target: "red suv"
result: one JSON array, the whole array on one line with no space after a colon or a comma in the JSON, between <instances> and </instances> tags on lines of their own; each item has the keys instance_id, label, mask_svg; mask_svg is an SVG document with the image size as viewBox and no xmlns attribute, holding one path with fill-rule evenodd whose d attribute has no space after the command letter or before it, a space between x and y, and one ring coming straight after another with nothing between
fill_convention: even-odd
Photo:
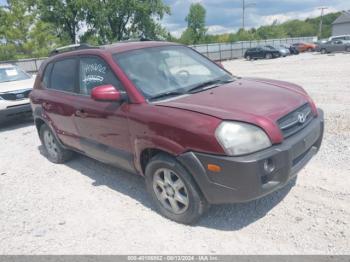
<instances>
[{"instance_id":1,"label":"red suv","mask_svg":"<svg viewBox=\"0 0 350 262\"><path fill-rule=\"evenodd\" d=\"M100 47L78 46L57 50L42 65L37 75L34 89L30 96L36 126L48 159L55 163L62 163L71 158L74 152L82 153L93 158L145 177L146 186L160 213L166 217L181 223L194 223L211 204L245 202L262 197L286 185L320 148L323 135L323 113L301 87L290 83L272 80L235 77L220 66L190 48L176 43L145 41L141 42L126 42Z\"/></svg>"}]
</instances>

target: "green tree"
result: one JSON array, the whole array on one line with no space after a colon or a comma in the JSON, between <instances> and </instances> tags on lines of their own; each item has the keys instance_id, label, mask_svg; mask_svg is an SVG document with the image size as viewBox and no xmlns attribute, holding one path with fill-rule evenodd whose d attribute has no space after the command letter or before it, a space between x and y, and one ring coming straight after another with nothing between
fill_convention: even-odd
<instances>
[{"instance_id":1,"label":"green tree","mask_svg":"<svg viewBox=\"0 0 350 262\"><path fill-rule=\"evenodd\" d=\"M96 36L98 36L98 42L101 44L141 36L152 39L165 38L167 37L167 32L159 23L165 14L170 14L170 7L164 4L162 0L85 0L86 8L86 21L88 29L85 36L87 40Z\"/></svg>"},{"instance_id":2,"label":"green tree","mask_svg":"<svg viewBox=\"0 0 350 262\"><path fill-rule=\"evenodd\" d=\"M37 15L30 2L26 0L8 0L6 8L5 6L0 7L0 60L8 60L22 58L42 56L46 56L51 48L53 48L59 41L53 33L54 31L52 26L42 21L38 20Z\"/></svg>"},{"instance_id":3,"label":"green tree","mask_svg":"<svg viewBox=\"0 0 350 262\"><path fill-rule=\"evenodd\" d=\"M65 42L71 43L75 43L78 38L78 33L81 28L83 23L85 19L86 10L87 4L86 6L85 0L36 0L36 5L40 18L45 22L51 23L55 27L57 36L58 36Z\"/></svg>"},{"instance_id":4,"label":"green tree","mask_svg":"<svg viewBox=\"0 0 350 262\"><path fill-rule=\"evenodd\" d=\"M206 11L204 7L199 3L194 3L196 4L191 4L188 16L185 19L187 23L187 28L184 32L181 37L181 41L185 43L186 44L196 44L202 42L205 38L205 37L207 30L205 26Z\"/></svg>"}]
</instances>

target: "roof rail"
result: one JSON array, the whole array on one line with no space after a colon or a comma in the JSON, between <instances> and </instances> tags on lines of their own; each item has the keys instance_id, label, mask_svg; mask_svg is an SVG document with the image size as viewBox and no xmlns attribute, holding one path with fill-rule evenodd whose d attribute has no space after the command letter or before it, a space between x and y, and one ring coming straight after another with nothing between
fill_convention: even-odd
<instances>
[{"instance_id":1,"label":"roof rail","mask_svg":"<svg viewBox=\"0 0 350 262\"><path fill-rule=\"evenodd\" d=\"M74 44L61 47L57 48L50 52L50 56L51 56L62 53L76 50L89 49L98 49L99 47L92 46L84 43L82 44Z\"/></svg>"}]
</instances>

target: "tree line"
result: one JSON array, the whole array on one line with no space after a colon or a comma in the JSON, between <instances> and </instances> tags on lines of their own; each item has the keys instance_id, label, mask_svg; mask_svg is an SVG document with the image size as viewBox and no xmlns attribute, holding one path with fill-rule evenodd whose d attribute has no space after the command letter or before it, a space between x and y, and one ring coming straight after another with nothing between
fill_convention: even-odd
<instances>
[{"instance_id":1,"label":"tree line","mask_svg":"<svg viewBox=\"0 0 350 262\"><path fill-rule=\"evenodd\" d=\"M271 25L247 30L240 30L236 33L215 35L208 34L206 24L206 9L199 3L195 3L190 6L189 12L185 19L187 23L187 28L179 38L175 38L161 25L161 21L165 15L171 15L170 7L161 0L7 0L6 5L0 7L0 60L7 60L34 57L40 57L47 56L52 49L59 46L80 42L98 45L115 42L128 39L141 37L158 40L165 40L179 42L185 44L194 44L220 42L230 42L248 40L289 37L308 36L317 35L319 18L307 19L305 21L293 20L280 24L276 22ZM334 13L324 16L324 28L322 37L329 37L331 30L331 24L340 13Z\"/></svg>"}]
</instances>

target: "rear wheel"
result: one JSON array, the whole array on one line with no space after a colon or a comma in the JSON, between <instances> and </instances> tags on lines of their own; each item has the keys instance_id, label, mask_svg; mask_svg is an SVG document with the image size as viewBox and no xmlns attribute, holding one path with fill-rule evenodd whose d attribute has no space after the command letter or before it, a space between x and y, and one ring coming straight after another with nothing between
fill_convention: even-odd
<instances>
[{"instance_id":1,"label":"rear wheel","mask_svg":"<svg viewBox=\"0 0 350 262\"><path fill-rule=\"evenodd\" d=\"M265 56L266 59L271 59L272 58L272 54L271 53L267 53Z\"/></svg>"},{"instance_id":2,"label":"rear wheel","mask_svg":"<svg viewBox=\"0 0 350 262\"><path fill-rule=\"evenodd\" d=\"M345 51L348 52L350 52L350 47L346 47Z\"/></svg>"},{"instance_id":3,"label":"rear wheel","mask_svg":"<svg viewBox=\"0 0 350 262\"><path fill-rule=\"evenodd\" d=\"M327 53L326 49L322 48L324 49L321 49L321 54L326 54Z\"/></svg>"},{"instance_id":4,"label":"rear wheel","mask_svg":"<svg viewBox=\"0 0 350 262\"><path fill-rule=\"evenodd\" d=\"M45 124L43 124L40 128L39 132L41 141L46 153L47 158L52 162L57 164L66 162L67 161L72 158L73 154L73 152L69 150L63 148L57 140L55 136L49 127Z\"/></svg>"},{"instance_id":5,"label":"rear wheel","mask_svg":"<svg viewBox=\"0 0 350 262\"><path fill-rule=\"evenodd\" d=\"M159 154L152 158L146 168L146 183L147 189L158 211L165 217L180 223L191 224L198 220L208 207L208 203L202 195L196 184L191 176L173 157L163 154Z\"/></svg>"},{"instance_id":6,"label":"rear wheel","mask_svg":"<svg viewBox=\"0 0 350 262\"><path fill-rule=\"evenodd\" d=\"M252 59L250 55L247 55L246 58L249 62L251 59Z\"/></svg>"}]
</instances>

